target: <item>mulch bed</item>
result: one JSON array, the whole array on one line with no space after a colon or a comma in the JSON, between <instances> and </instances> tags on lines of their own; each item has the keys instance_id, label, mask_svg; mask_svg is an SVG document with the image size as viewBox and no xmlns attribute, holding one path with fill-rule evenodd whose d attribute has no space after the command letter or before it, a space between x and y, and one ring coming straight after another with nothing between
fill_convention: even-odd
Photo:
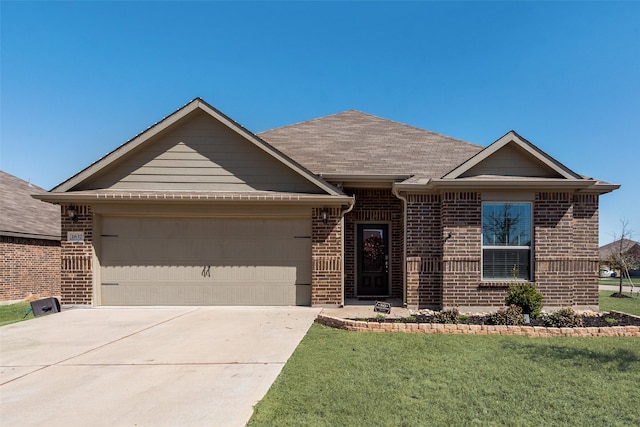
<instances>
[{"instance_id":1,"label":"mulch bed","mask_svg":"<svg viewBox=\"0 0 640 427\"><path fill-rule=\"evenodd\" d=\"M616 312L611 313L591 314L582 314L578 316L582 319L582 327L599 327L622 326L640 326L640 317ZM354 320L365 320L369 322L373 322L396 323L400 322L409 323L439 323L433 314L418 314L413 316L416 319L388 318L382 319L378 318L360 319L351 319ZM468 317L465 316L457 321L458 324L485 325L495 325L491 321L491 315L472 315ZM542 317L537 319L531 319L530 323L522 326L547 326ZM606 322L606 318L616 319L617 323Z\"/></svg>"}]
</instances>

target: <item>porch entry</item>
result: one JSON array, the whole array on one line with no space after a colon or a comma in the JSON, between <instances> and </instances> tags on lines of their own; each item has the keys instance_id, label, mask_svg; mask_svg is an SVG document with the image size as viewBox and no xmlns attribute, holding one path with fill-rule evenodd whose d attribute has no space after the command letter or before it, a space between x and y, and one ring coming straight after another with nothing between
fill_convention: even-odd
<instances>
[{"instance_id":1,"label":"porch entry","mask_svg":"<svg viewBox=\"0 0 640 427\"><path fill-rule=\"evenodd\" d=\"M388 224L357 224L357 242L356 247L357 269L357 296L389 296L389 247Z\"/></svg>"}]
</instances>

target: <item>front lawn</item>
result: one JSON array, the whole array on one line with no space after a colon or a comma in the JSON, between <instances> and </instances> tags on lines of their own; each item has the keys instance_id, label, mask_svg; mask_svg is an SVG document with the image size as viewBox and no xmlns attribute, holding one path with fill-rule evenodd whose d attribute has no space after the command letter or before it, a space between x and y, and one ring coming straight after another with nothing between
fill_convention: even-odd
<instances>
[{"instance_id":1,"label":"front lawn","mask_svg":"<svg viewBox=\"0 0 640 427\"><path fill-rule=\"evenodd\" d=\"M25 315L30 308L30 302L21 302L17 303L8 305L0 305L0 326L21 321L34 318L32 311L26 318Z\"/></svg>"},{"instance_id":2,"label":"front lawn","mask_svg":"<svg viewBox=\"0 0 640 427\"><path fill-rule=\"evenodd\" d=\"M623 294L631 297L629 298L623 298L611 297L612 294L618 291L605 290L603 291L599 291L599 310L602 312L608 312L612 310L626 313L640 316L640 298L637 292L632 293L624 292Z\"/></svg>"},{"instance_id":3,"label":"front lawn","mask_svg":"<svg viewBox=\"0 0 640 427\"><path fill-rule=\"evenodd\" d=\"M498 426L585 425L627 426L640 424L640 414L635 397L640 383L640 339L631 337L593 338L531 338L519 336L431 335L424 334L347 332L314 324L298 347L265 397L256 407L248 426L344 426L493 425Z\"/></svg>"}]
</instances>

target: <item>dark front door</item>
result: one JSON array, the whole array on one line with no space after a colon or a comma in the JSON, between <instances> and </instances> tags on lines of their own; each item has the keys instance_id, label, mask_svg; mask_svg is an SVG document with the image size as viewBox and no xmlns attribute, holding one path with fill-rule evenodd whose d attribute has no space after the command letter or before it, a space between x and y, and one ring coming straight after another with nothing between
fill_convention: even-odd
<instances>
[{"instance_id":1,"label":"dark front door","mask_svg":"<svg viewBox=\"0 0 640 427\"><path fill-rule=\"evenodd\" d=\"M389 294L388 277L389 279L389 253L388 224L358 224L357 229L357 292L358 296L385 296Z\"/></svg>"}]
</instances>

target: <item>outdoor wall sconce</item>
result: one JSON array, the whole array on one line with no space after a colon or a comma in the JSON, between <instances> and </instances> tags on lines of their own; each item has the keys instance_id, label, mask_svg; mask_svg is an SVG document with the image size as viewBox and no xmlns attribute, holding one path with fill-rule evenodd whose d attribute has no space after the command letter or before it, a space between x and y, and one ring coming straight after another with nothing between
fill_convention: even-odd
<instances>
[{"instance_id":1,"label":"outdoor wall sconce","mask_svg":"<svg viewBox=\"0 0 640 427\"><path fill-rule=\"evenodd\" d=\"M444 238L443 243L445 243L453 236L452 232L448 232L447 236Z\"/></svg>"},{"instance_id":2,"label":"outdoor wall sconce","mask_svg":"<svg viewBox=\"0 0 640 427\"><path fill-rule=\"evenodd\" d=\"M67 208L67 214L70 219L75 223L78 222L78 217L76 209L73 207L71 206Z\"/></svg>"},{"instance_id":3,"label":"outdoor wall sconce","mask_svg":"<svg viewBox=\"0 0 640 427\"><path fill-rule=\"evenodd\" d=\"M328 210L327 208L323 208L321 211L321 216L323 224L325 224L325 226L328 222Z\"/></svg>"}]
</instances>

